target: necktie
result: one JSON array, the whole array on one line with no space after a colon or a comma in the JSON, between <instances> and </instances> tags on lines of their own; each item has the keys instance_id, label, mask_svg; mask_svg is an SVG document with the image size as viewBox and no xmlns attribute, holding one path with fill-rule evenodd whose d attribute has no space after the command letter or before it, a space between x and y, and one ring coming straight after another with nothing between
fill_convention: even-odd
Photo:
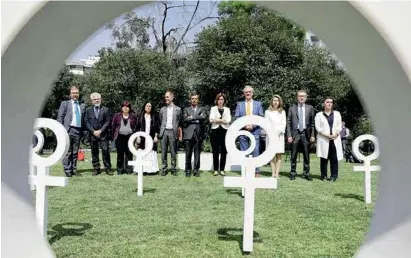
<instances>
[{"instance_id":1,"label":"necktie","mask_svg":"<svg viewBox=\"0 0 411 258\"><path fill-rule=\"evenodd\" d=\"M97 120L99 116L99 107L95 107L95 116Z\"/></svg>"},{"instance_id":2,"label":"necktie","mask_svg":"<svg viewBox=\"0 0 411 258\"><path fill-rule=\"evenodd\" d=\"M246 115L251 115L251 101L246 101Z\"/></svg>"},{"instance_id":3,"label":"necktie","mask_svg":"<svg viewBox=\"0 0 411 258\"><path fill-rule=\"evenodd\" d=\"M81 125L80 109L79 106L78 101L74 101L75 107L76 124L79 128Z\"/></svg>"},{"instance_id":4,"label":"necktie","mask_svg":"<svg viewBox=\"0 0 411 258\"><path fill-rule=\"evenodd\" d=\"M302 108L304 107L300 106L299 107L299 121L298 128L301 132L304 128L303 123L303 112Z\"/></svg>"}]
</instances>

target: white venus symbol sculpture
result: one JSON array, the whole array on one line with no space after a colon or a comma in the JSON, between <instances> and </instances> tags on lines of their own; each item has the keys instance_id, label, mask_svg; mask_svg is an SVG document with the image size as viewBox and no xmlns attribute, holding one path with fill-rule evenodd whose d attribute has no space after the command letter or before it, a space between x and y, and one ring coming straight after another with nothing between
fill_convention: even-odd
<instances>
[{"instance_id":1,"label":"white venus symbol sculpture","mask_svg":"<svg viewBox=\"0 0 411 258\"><path fill-rule=\"evenodd\" d=\"M242 166L243 175L240 177L224 177L224 187L243 187L244 203L243 244L243 252L253 252L253 233L254 215L255 189L260 188L273 189L277 189L277 182L276 178L255 178L255 169L266 164L275 156L278 137L276 137L278 133L272 125L264 118L259 116L252 115L237 119L228 129L225 140L228 154L234 163ZM259 157L245 157L255 149L255 138L250 132L242 130L247 124L257 125L263 128L267 132L267 136L269 140L269 144L264 152ZM250 147L245 151L238 150L235 143L236 138L241 135L248 136L251 142Z\"/></svg>"},{"instance_id":2,"label":"white venus symbol sculpture","mask_svg":"<svg viewBox=\"0 0 411 258\"><path fill-rule=\"evenodd\" d=\"M354 172L364 172L364 199L367 204L371 203L371 171L380 171L382 167L378 166L371 166L371 161L378 159L380 152L378 140L374 135L366 134L358 137L353 141L352 146L352 150L357 159L364 161L364 166L354 166L353 168ZM368 140L372 141L374 145L374 152L367 156L363 155L360 151L359 146L361 142Z\"/></svg>"},{"instance_id":3,"label":"white venus symbol sculpture","mask_svg":"<svg viewBox=\"0 0 411 258\"><path fill-rule=\"evenodd\" d=\"M148 133L144 132L137 132L130 136L128 143L128 146L135 159L133 161L129 161L127 165L132 165L134 168L134 172L138 172L137 179L137 196L142 196L143 194L143 167L152 165L152 161L148 160L143 160L143 159L153 148L153 141L151 137ZM145 139L145 148L144 150L140 149L136 150L134 143L137 137L144 137Z\"/></svg>"},{"instance_id":4,"label":"white venus symbol sculpture","mask_svg":"<svg viewBox=\"0 0 411 258\"><path fill-rule=\"evenodd\" d=\"M34 125L34 130L45 127L51 129L55 135L57 140L57 146L55 152L50 156L45 158L38 155L35 151L39 151L44 143L44 140L42 136L38 137L38 144L31 151L31 155L30 164L33 168L29 177L29 184L36 189L36 205L35 209L36 213L36 220L42 235L46 236L47 232L48 210L48 186L58 186L63 187L68 185L68 177L54 177L49 175L49 168L55 164L61 161L68 151L69 144L69 137L65 128L58 122L56 120L44 118L37 118ZM37 137L39 135L35 133ZM33 174L35 170L36 174Z\"/></svg>"},{"instance_id":5,"label":"white venus symbol sculpture","mask_svg":"<svg viewBox=\"0 0 411 258\"><path fill-rule=\"evenodd\" d=\"M38 130L37 129L34 133L37 139L37 143L36 145L32 147L32 156L35 152L36 153L42 149L44 145L44 137L42 133ZM32 164L30 164L30 171L29 175L33 176L36 175L36 166L35 166ZM31 183L30 184L30 190L33 191L35 190L35 185Z\"/></svg>"}]
</instances>

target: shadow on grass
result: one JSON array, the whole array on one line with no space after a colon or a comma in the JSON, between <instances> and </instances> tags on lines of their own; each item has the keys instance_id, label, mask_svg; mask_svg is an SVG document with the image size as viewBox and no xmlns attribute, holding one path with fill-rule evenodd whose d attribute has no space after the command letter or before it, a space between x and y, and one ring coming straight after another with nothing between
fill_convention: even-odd
<instances>
[{"instance_id":1,"label":"shadow on grass","mask_svg":"<svg viewBox=\"0 0 411 258\"><path fill-rule=\"evenodd\" d=\"M62 238L68 236L81 236L85 234L86 233L85 231L90 229L94 226L88 223L79 223L71 222L69 223L64 223L58 224L52 227L52 228L53 229L48 231L48 235L49 235L53 236L49 239L49 244L51 245Z\"/></svg>"},{"instance_id":2,"label":"shadow on grass","mask_svg":"<svg viewBox=\"0 0 411 258\"><path fill-rule=\"evenodd\" d=\"M345 199L355 199L361 201L365 200L364 199L364 197L360 195L356 194L345 194L337 193L334 195Z\"/></svg>"},{"instance_id":3,"label":"shadow on grass","mask_svg":"<svg viewBox=\"0 0 411 258\"><path fill-rule=\"evenodd\" d=\"M228 189L225 191L229 194L234 194L240 196L238 197L242 197L242 190L240 189Z\"/></svg>"},{"instance_id":4,"label":"shadow on grass","mask_svg":"<svg viewBox=\"0 0 411 258\"><path fill-rule=\"evenodd\" d=\"M218 235L218 239L222 241L237 241L239 244L240 249L243 255L247 255L251 253L242 251L243 248L243 230L238 228L220 228L222 229L218 229L217 233ZM253 242L256 243L263 243L263 242L260 238L259 234L255 231L253 233ZM241 196L241 191L240 194Z\"/></svg>"},{"instance_id":5,"label":"shadow on grass","mask_svg":"<svg viewBox=\"0 0 411 258\"><path fill-rule=\"evenodd\" d=\"M144 188L143 190L143 194L146 193L152 193L156 192L156 189L152 188ZM137 192L138 190L139 189L134 189L133 192Z\"/></svg>"}]
</instances>

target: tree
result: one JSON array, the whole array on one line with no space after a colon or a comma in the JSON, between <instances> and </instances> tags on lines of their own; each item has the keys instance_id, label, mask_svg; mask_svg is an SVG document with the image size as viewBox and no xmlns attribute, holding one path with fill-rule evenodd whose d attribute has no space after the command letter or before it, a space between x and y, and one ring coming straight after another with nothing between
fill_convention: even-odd
<instances>
[{"instance_id":1,"label":"tree","mask_svg":"<svg viewBox=\"0 0 411 258\"><path fill-rule=\"evenodd\" d=\"M166 90L171 90L175 92L176 98L176 103L181 103L185 100L186 92L186 86L184 71L178 69L170 59L166 58L163 54L153 51L131 49L127 48L112 50L101 50L100 55L101 59L95 66L92 72L88 75L85 83L84 92L88 94L94 91L98 92L102 95L103 103L114 111L118 111L122 102L126 100L131 102L134 110L139 111L144 102L148 100L152 101L154 108L160 108L162 104L164 94Z\"/></svg>"},{"instance_id":2,"label":"tree","mask_svg":"<svg viewBox=\"0 0 411 258\"><path fill-rule=\"evenodd\" d=\"M221 91L228 95L229 106L233 110L237 101L242 99L242 90L245 85L252 85L255 90L255 98L263 101L266 109L273 94L278 94L282 96L286 107L296 102L296 92L300 89L306 89L309 94L309 103L314 105L320 111L324 96L331 95L335 100L343 114L348 114L350 104L347 98L355 99L350 78L339 65L328 50L310 46L305 41L305 29L282 16L263 7L248 2L226 1L219 4L219 12L222 17L214 26L210 26L197 35L197 48L189 61L189 69L196 83L195 88L200 92L205 103L212 105L216 94ZM360 107L359 114L363 111L361 105L356 105Z\"/></svg>"},{"instance_id":3,"label":"tree","mask_svg":"<svg viewBox=\"0 0 411 258\"><path fill-rule=\"evenodd\" d=\"M61 69L52 85L51 90L47 94L41 115L41 117L48 118L53 118L53 119L57 118L57 115L60 104L63 101L69 99L70 95L70 86L77 86L81 88L83 82L83 78L84 77L72 74L67 67Z\"/></svg>"},{"instance_id":4,"label":"tree","mask_svg":"<svg viewBox=\"0 0 411 258\"><path fill-rule=\"evenodd\" d=\"M162 1L158 4L154 5L155 12L154 17L140 17L134 12L130 12L125 15L122 24L117 24L113 21L107 24L106 28L112 31L112 35L116 42L117 48L126 47L131 48L146 49L149 45L150 35L154 40L154 44L151 48L173 57L189 43L186 40L187 33L194 28L201 24L206 20L219 18L211 16L212 11L204 11L199 0L195 2L187 1L178 2L172 1ZM179 24L171 27L166 23L170 18L170 13L174 11L189 19L184 21L183 24ZM212 10L217 2L208 2L211 6Z\"/></svg>"}]
</instances>

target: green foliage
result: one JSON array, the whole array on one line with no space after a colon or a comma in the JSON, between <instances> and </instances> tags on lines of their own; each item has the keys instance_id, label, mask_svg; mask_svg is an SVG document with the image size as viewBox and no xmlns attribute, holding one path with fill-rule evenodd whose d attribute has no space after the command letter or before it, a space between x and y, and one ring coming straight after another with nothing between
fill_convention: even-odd
<instances>
[{"instance_id":1,"label":"green foliage","mask_svg":"<svg viewBox=\"0 0 411 258\"><path fill-rule=\"evenodd\" d=\"M144 51L126 48L114 50L106 50L100 51L101 60L96 65L93 70L87 77L84 93L88 94L94 91L99 92L102 96L104 104L114 110L119 110L121 103L126 100L132 103L132 107L135 111L139 111L144 103L149 100L152 101L153 107L159 109L162 105L163 97L166 90L172 90L175 94L175 101L177 105L183 104L186 99L186 87L184 71L177 68L172 61L162 54L154 51Z\"/></svg>"},{"instance_id":2,"label":"green foliage","mask_svg":"<svg viewBox=\"0 0 411 258\"><path fill-rule=\"evenodd\" d=\"M50 118L56 118L60 104L63 101L69 99L70 91L70 87L75 85L80 88L83 84L83 78L84 77L72 74L67 67L63 67L60 71L52 85L52 87L47 94L43 108L43 110L41 113L41 117Z\"/></svg>"},{"instance_id":3,"label":"green foliage","mask_svg":"<svg viewBox=\"0 0 411 258\"><path fill-rule=\"evenodd\" d=\"M370 118L368 116L364 115L359 118L352 131L352 139L354 139L359 136L363 134L373 134L373 125Z\"/></svg>"},{"instance_id":4,"label":"green foliage","mask_svg":"<svg viewBox=\"0 0 411 258\"><path fill-rule=\"evenodd\" d=\"M300 26L278 14L267 10L262 7L246 2L229 1L220 3L219 10L223 17L215 26L210 26L197 35L197 49L189 61L189 69L195 81L194 88L200 92L204 103L212 105L216 94L221 91L227 94L230 108L234 108L237 101L242 99L242 90L245 85L252 85L255 90L255 98L261 100L266 109L273 94L278 94L282 96L286 107L296 102L296 92L300 89L306 89L309 94L308 102L315 106L317 110L321 110L324 97L329 95L333 97L338 105L337 108L345 115L356 117L363 112L362 108L352 88L352 81L329 52L325 49L310 46L305 43L305 30ZM351 107L350 102L354 102L359 109L355 110ZM354 114L349 112L358 112Z\"/></svg>"}]
</instances>

